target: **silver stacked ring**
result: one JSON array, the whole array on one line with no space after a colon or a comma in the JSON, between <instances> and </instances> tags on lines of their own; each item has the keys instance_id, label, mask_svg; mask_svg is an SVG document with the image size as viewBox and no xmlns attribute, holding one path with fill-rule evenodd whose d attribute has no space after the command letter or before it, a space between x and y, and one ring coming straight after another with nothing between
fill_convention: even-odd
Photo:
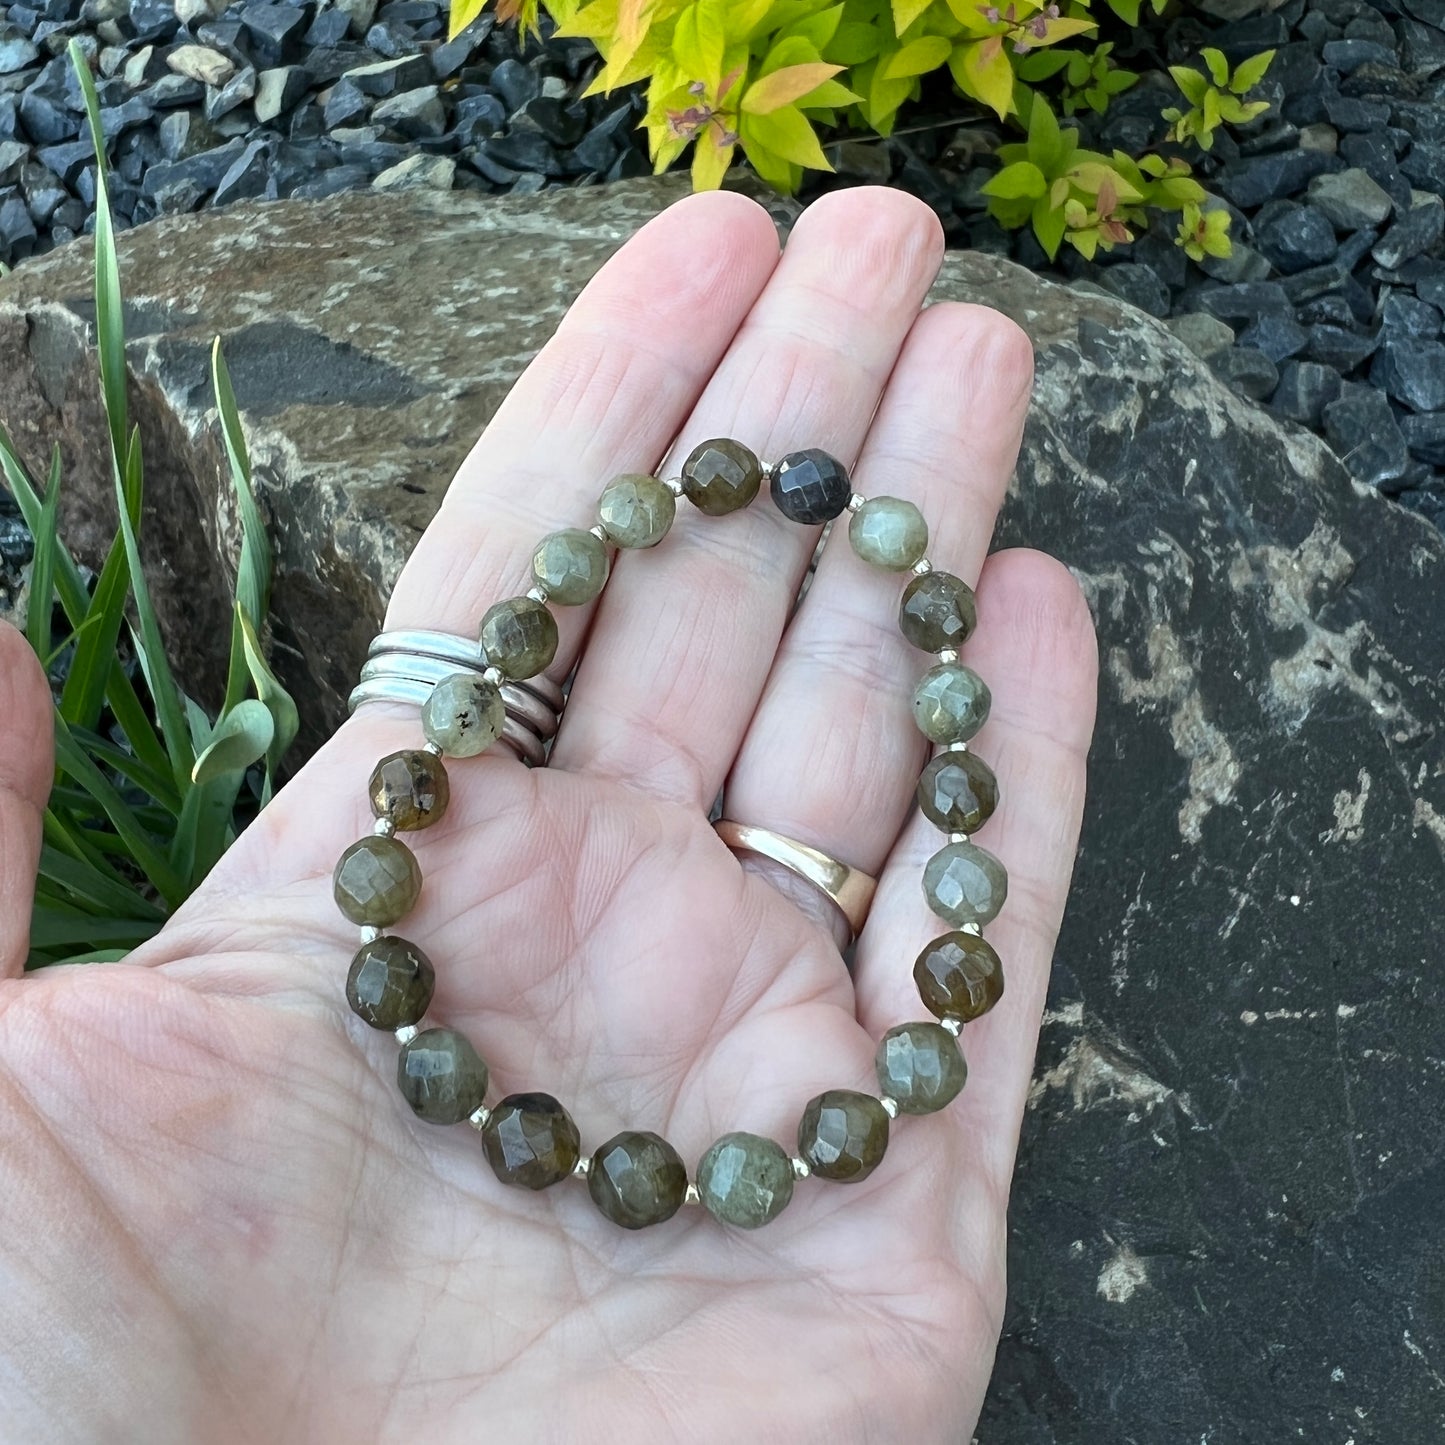
<instances>
[{"instance_id":1,"label":"silver stacked ring","mask_svg":"<svg viewBox=\"0 0 1445 1445\"><path fill-rule=\"evenodd\" d=\"M369 702L384 701L423 706L437 683L459 672L486 673L488 665L477 641L462 636L426 630L397 630L380 634L371 641L358 686L351 692L348 705L351 713ZM522 760L535 767L545 764L547 743L556 735L564 702L563 688L543 676L520 682L502 681L499 686L508 718L502 737Z\"/></svg>"}]
</instances>

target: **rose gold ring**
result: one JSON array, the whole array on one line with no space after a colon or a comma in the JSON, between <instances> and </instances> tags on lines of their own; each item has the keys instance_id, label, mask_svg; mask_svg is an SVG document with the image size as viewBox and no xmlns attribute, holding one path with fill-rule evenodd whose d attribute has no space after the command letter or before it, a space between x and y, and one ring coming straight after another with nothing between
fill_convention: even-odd
<instances>
[{"instance_id":1,"label":"rose gold ring","mask_svg":"<svg viewBox=\"0 0 1445 1445\"><path fill-rule=\"evenodd\" d=\"M826 895L841 912L848 925L851 939L856 939L866 921L877 884L876 878L812 847L768 829L724 818L713 824L718 837L733 851L745 851L769 858L810 883Z\"/></svg>"}]
</instances>

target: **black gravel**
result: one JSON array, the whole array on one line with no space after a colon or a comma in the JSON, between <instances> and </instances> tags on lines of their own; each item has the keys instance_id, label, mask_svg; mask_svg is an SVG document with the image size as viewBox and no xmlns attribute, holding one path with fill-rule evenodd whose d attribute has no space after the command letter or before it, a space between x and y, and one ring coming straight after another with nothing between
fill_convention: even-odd
<instances>
[{"instance_id":1,"label":"black gravel","mask_svg":"<svg viewBox=\"0 0 1445 1445\"><path fill-rule=\"evenodd\" d=\"M1051 264L1029 232L1007 234L987 216L981 188L994 169L987 155L1000 137L990 120L967 121L945 83L934 79L894 138L843 138L828 148L838 174L808 179L808 195L839 185L881 181L915 192L938 211L953 243L1007 255L1036 271L1105 290L1168 322L1233 388L1327 437L1360 480L1445 523L1445 0L1292 0L1267 14L1254 0L1213 0L1235 18L1222 22L1194 10L1131 32L1100 16L1117 58L1144 77L1103 116L1074 117L1088 145L1168 151L1160 110L1178 98L1164 68L1215 44L1234 61L1271 46L1279 53L1259 92L1273 109L1251 125L1219 136L1198 173L1234 217L1235 255L1195 266L1171 242L1172 221L1091 264L1067 249ZM65 47L76 36L92 56L114 168L113 202L119 226L248 198L319 197L347 189L425 187L515 194L649 173L635 94L580 98L598 63L585 41L528 42L487 14L450 44L439 0L339 0L331 5L189 0L50 0L0 6L0 259L12 265L91 228L95 174Z\"/></svg>"}]
</instances>

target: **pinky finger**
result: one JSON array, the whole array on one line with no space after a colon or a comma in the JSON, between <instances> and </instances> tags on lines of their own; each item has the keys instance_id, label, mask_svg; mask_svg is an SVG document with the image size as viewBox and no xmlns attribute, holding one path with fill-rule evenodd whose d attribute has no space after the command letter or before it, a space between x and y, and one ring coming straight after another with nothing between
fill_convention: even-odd
<instances>
[{"instance_id":1,"label":"pinky finger","mask_svg":"<svg viewBox=\"0 0 1445 1445\"><path fill-rule=\"evenodd\" d=\"M1078 586L1063 565L1037 552L1018 550L995 554L984 567L978 590L978 630L963 659L989 683L994 698L990 719L971 746L994 769L999 781L999 808L977 841L1001 859L1009 874L1009 899L986 935L1004 963L1005 991L995 1010L965 1027L962 1040L969 1067L969 1085L950 1111L967 1133L969 1155L1006 1197L1033 1062L1053 951L1068 891L1082 816L1086 759L1094 721L1097 661L1092 621ZM897 1023L927 1017L912 976L912 964L924 945L948 927L928 911L920 886L924 865L943 840L927 819L914 812L889 858L859 949L855 974L860 1019L875 1037Z\"/></svg>"}]
</instances>

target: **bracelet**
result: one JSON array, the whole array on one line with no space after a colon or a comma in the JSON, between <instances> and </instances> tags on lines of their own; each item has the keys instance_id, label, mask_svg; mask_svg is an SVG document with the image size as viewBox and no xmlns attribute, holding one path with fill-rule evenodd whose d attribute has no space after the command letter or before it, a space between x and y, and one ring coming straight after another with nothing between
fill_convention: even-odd
<instances>
[{"instance_id":1,"label":"bracelet","mask_svg":"<svg viewBox=\"0 0 1445 1445\"><path fill-rule=\"evenodd\" d=\"M674 479L624 474L602 489L595 527L551 532L534 549L530 590L490 607L480 623L480 666L445 674L421 688L424 746L393 753L378 762L369 783L375 830L346 849L334 870L333 891L341 912L361 929L362 941L346 980L347 1003L368 1026L393 1033L401 1048L396 1071L401 1094L419 1119L438 1125L469 1123L480 1132L484 1155L501 1183L536 1191L577 1176L604 1217L629 1230L662 1223L688 1202L701 1203L721 1222L752 1229L778 1217L800 1178L857 1183L882 1161L896 1116L937 1112L960 1094L968 1072L958 1043L962 1025L992 1009L1004 990L1000 959L980 932L1004 904L1008 878L999 860L970 840L998 805L997 779L967 745L989 716L989 688L958 656L977 621L972 588L927 559L928 527L917 507L902 498L858 496L842 463L816 448L795 452L768 466L737 441L717 438L697 446ZM417 901L423 882L416 855L396 834L432 827L446 813L451 785L443 760L474 757L502 738L509 717L502 690L538 677L554 661L559 633L549 604L580 605L598 598L609 574L611 548L650 548L667 536L681 496L709 517L725 515L750 504L766 479L778 510L799 524L818 525L849 513L848 535L858 557L881 570L911 574L902 592L897 620L905 640L936 658L913 692L913 719L939 751L924 768L916 793L922 813L948 836L923 870L927 905L952 928L925 946L912 970L922 1001L936 1021L902 1023L886 1032L876 1051L877 1095L839 1088L819 1094L803 1108L794 1153L754 1133L728 1133L706 1150L691 1181L678 1151L655 1132L626 1130L585 1154L577 1125L559 1101L546 1093L520 1091L487 1106L488 1068L466 1037L447 1026L422 1026L434 989L434 967L420 947L384 930L401 921Z\"/></svg>"}]
</instances>

